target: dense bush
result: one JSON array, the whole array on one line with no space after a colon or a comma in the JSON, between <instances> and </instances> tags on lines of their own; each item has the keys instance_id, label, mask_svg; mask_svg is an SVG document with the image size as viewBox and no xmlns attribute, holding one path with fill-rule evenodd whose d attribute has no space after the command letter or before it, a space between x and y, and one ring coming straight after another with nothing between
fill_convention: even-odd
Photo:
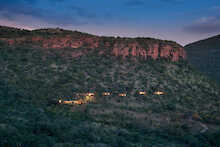
<instances>
[{"instance_id":1,"label":"dense bush","mask_svg":"<svg viewBox=\"0 0 220 147\"><path fill-rule=\"evenodd\" d=\"M220 92L217 84L196 71L186 62L173 63L169 61L155 61L150 59L146 61L129 61L113 58L115 57L95 56L89 55L74 59L63 56L62 52L50 49L46 51L39 49L20 48L16 49L1 48L0 51L0 121L0 146L74 146L186 146L219 146L219 116L220 112L219 107L220 101L219 96ZM73 97L74 93L89 91L94 89L97 93L95 103L78 106L74 106L57 105L56 101L61 97ZM201 123L208 126L216 125L214 129L207 130L205 133L201 133L202 128ZM106 90L112 91L114 95L107 97L103 97L100 93ZM161 96L152 94L159 89L167 94ZM140 96L136 94L140 90L146 90L147 96ZM118 92L128 92L128 97L118 97Z\"/></svg>"}]
</instances>

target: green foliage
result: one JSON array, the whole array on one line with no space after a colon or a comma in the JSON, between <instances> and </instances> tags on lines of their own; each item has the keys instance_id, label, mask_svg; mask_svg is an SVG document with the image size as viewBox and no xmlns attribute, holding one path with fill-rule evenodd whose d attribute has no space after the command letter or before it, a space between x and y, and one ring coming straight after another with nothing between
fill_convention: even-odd
<instances>
[{"instance_id":1,"label":"green foliage","mask_svg":"<svg viewBox=\"0 0 220 147\"><path fill-rule=\"evenodd\" d=\"M0 146L37 146L127 146L215 146L219 146L219 116L220 112L219 108L220 102L219 95L220 93L218 85L192 68L188 63L184 62L174 63L162 60L132 61L121 60L113 57L97 56L90 54L74 59L63 56L63 52L50 49L46 51L42 49L19 48L17 49L1 48L0 51L0 121ZM74 93L89 91L96 90L96 102L80 106L71 106L59 105L55 102L61 97L73 97ZM213 124L216 127L201 134L202 127L201 123L211 128ZM114 93L108 97L103 97L100 93L106 90ZM118 97L116 92L128 92L128 97ZM140 90L146 90L147 96L140 96L136 93ZM159 90L164 91L166 95L154 95L153 92Z\"/></svg>"}]
</instances>

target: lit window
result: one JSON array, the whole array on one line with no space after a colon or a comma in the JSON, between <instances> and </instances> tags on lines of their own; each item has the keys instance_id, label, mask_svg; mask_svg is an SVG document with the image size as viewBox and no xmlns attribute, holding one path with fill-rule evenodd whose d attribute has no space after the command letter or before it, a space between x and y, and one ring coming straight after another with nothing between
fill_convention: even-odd
<instances>
[{"instance_id":1,"label":"lit window","mask_svg":"<svg viewBox=\"0 0 220 147\"><path fill-rule=\"evenodd\" d=\"M89 93L86 95L90 96L94 96L94 93Z\"/></svg>"},{"instance_id":2,"label":"lit window","mask_svg":"<svg viewBox=\"0 0 220 147\"><path fill-rule=\"evenodd\" d=\"M72 101L63 101L64 104L72 104L74 102Z\"/></svg>"},{"instance_id":3,"label":"lit window","mask_svg":"<svg viewBox=\"0 0 220 147\"><path fill-rule=\"evenodd\" d=\"M138 93L141 95L146 95L146 92L142 91Z\"/></svg>"},{"instance_id":4,"label":"lit window","mask_svg":"<svg viewBox=\"0 0 220 147\"><path fill-rule=\"evenodd\" d=\"M127 95L124 93L120 93L119 96L124 97Z\"/></svg>"},{"instance_id":5,"label":"lit window","mask_svg":"<svg viewBox=\"0 0 220 147\"><path fill-rule=\"evenodd\" d=\"M107 96L111 95L110 92L105 92L101 95Z\"/></svg>"},{"instance_id":6,"label":"lit window","mask_svg":"<svg viewBox=\"0 0 220 147\"><path fill-rule=\"evenodd\" d=\"M163 95L164 93L165 92L157 91L153 93L156 95Z\"/></svg>"}]
</instances>

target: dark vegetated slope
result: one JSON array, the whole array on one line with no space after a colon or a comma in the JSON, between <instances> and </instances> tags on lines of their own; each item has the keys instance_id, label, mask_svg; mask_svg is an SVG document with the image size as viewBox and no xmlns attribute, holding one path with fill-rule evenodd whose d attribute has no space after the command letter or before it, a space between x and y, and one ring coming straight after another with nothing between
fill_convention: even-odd
<instances>
[{"instance_id":1,"label":"dark vegetated slope","mask_svg":"<svg viewBox=\"0 0 220 147\"><path fill-rule=\"evenodd\" d=\"M219 133L220 117L220 89L218 85L193 69L185 62L171 62L167 60L134 60L134 58L129 58L125 60L116 57L98 56L95 54L89 54L74 59L68 57L68 50L40 49L32 49L23 47L14 49L6 48L0 49L0 120L0 146L72 146L76 145L87 146L218 146L220 138ZM94 103L78 106L67 106L54 104L53 100L57 100L61 97L73 96L73 92L80 91L86 92L90 90L96 90L96 100ZM107 90L114 92L128 92L128 97L119 97L115 95L108 97L102 97L99 93ZM147 91L147 96L139 97L136 92L143 89ZM156 90L165 91L165 95L159 96L151 94Z\"/></svg>"},{"instance_id":2,"label":"dark vegetated slope","mask_svg":"<svg viewBox=\"0 0 220 147\"><path fill-rule=\"evenodd\" d=\"M219 83L220 81L220 58L220 35L213 37L190 44L185 46L185 48L187 52L189 61L197 68L204 73L205 73L214 79L216 79Z\"/></svg>"}]
</instances>

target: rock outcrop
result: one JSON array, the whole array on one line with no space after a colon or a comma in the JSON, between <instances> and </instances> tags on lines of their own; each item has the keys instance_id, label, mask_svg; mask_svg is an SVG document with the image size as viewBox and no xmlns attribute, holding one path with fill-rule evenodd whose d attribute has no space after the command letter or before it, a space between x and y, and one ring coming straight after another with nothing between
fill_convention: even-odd
<instances>
[{"instance_id":1,"label":"rock outcrop","mask_svg":"<svg viewBox=\"0 0 220 147\"><path fill-rule=\"evenodd\" d=\"M127 38L101 37L83 33L71 31L67 31L60 29L46 29L30 31L16 29L16 35L12 35L15 31L10 35L10 31L4 34L3 27L0 27L0 41L6 44L11 47L24 46L26 45L30 47L49 49L63 49L67 48L78 49L72 51L71 55L75 58L81 56L86 53L98 50L98 55L108 54L116 56L120 56L124 59L128 57L135 57L143 59L152 58L152 59L165 58L169 59L173 61L178 61L181 59L186 59L186 53L183 47L174 42L170 41L166 41L149 38ZM21 32L25 31L25 33Z\"/></svg>"}]
</instances>

